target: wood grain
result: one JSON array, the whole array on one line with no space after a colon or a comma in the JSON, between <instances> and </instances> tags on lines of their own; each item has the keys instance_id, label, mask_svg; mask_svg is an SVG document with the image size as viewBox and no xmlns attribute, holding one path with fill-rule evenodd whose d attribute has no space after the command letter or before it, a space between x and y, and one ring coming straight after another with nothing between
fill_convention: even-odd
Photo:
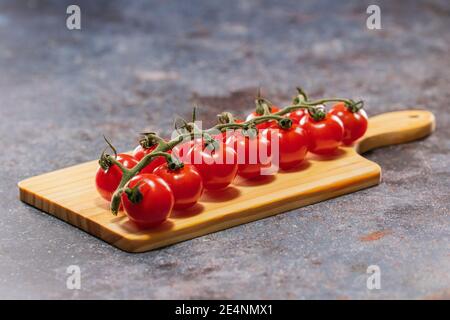
<instances>
[{"instance_id":1,"label":"wood grain","mask_svg":"<svg viewBox=\"0 0 450 320\"><path fill-rule=\"evenodd\" d=\"M360 156L357 152L365 152L378 147L408 142L422 138L430 134L435 129L435 120L433 114L427 111L410 110L383 114L370 118L368 133L352 147L342 148L337 156L327 158L310 155L303 165L295 171L282 172L258 182L249 182L238 178L232 186L221 192L205 192L200 202L195 207L183 212L174 211L167 222L157 228L149 230L139 230L121 213L116 217L109 212L108 204L97 195L94 183L97 161L89 162L27 179L19 183L20 199L29 204L61 219L121 249L131 252L142 252L165 246L252 221L356 191L376 185L381 181L381 170L378 165Z\"/></svg>"}]
</instances>

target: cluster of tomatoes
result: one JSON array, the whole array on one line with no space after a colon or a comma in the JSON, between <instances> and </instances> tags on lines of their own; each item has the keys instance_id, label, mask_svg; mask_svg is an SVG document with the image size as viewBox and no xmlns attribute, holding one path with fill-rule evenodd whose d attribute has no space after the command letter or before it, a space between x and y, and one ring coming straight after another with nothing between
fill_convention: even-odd
<instances>
[{"instance_id":1,"label":"cluster of tomatoes","mask_svg":"<svg viewBox=\"0 0 450 320\"><path fill-rule=\"evenodd\" d=\"M185 210L195 205L199 200L204 190L219 190L228 187L237 175L245 179L258 179L266 169L273 168L275 162L280 170L287 170L300 166L308 152L321 155L333 155L342 144L349 145L364 135L368 123L365 111L343 103L336 103L328 113L319 108L303 108L283 115L283 119L272 119L256 124L252 134L243 129L227 130L213 136L211 140L200 138L183 142L167 152L180 161L172 162L162 155L155 158L127 183L125 190L121 195L121 206L131 221L143 228L154 227L164 222L174 210ZM110 164L107 168L99 167L96 176L96 186L101 196L109 201L118 187L124 173L116 164ZM143 143L135 148L133 154L118 154L116 159L125 169L132 169L147 155L153 152L159 144L147 145ZM247 122L262 115L254 112L246 117ZM271 105L267 110L274 115L281 109ZM278 147L273 147L273 141L277 141ZM232 123L245 123L238 119ZM263 148L267 153L259 152ZM277 148L277 155L272 151Z\"/></svg>"}]
</instances>

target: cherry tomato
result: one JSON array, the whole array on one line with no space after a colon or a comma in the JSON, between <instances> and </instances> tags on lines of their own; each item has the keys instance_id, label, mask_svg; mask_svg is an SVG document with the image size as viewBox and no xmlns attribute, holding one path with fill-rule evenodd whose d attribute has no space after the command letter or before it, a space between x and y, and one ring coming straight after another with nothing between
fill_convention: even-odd
<instances>
[{"instance_id":1,"label":"cherry tomato","mask_svg":"<svg viewBox=\"0 0 450 320\"><path fill-rule=\"evenodd\" d=\"M305 109L299 109L297 110L286 114L286 116L290 118L294 124L298 124L303 117L308 114L308 111Z\"/></svg>"},{"instance_id":2,"label":"cherry tomato","mask_svg":"<svg viewBox=\"0 0 450 320\"><path fill-rule=\"evenodd\" d=\"M343 123L344 127L344 132L343 143L349 145L364 135L367 129L368 123L368 118L366 113L362 108L356 112L352 112L343 102L337 104L331 109L329 113L336 116L340 118Z\"/></svg>"},{"instance_id":3,"label":"cherry tomato","mask_svg":"<svg viewBox=\"0 0 450 320\"><path fill-rule=\"evenodd\" d=\"M233 180L237 172L238 168L236 152L231 148L227 146L223 142L219 142L218 148L214 149L197 144L189 150L183 161L193 164L202 177L203 183L205 189L214 190L226 188Z\"/></svg>"},{"instance_id":4,"label":"cherry tomato","mask_svg":"<svg viewBox=\"0 0 450 320\"><path fill-rule=\"evenodd\" d=\"M157 145L152 146L149 148L144 148L140 145L139 145L134 149L133 154L134 157L138 162L148 154L152 152L156 149ZM159 157L154 158L146 167L142 169L140 173L152 173L154 169L164 163L166 163L166 159L162 156L157 156ZM165 152L170 153L171 153L171 150Z\"/></svg>"},{"instance_id":5,"label":"cherry tomato","mask_svg":"<svg viewBox=\"0 0 450 320\"><path fill-rule=\"evenodd\" d=\"M291 128L287 129L282 129L276 124L272 124L271 127L263 131L263 133L272 144L272 161L275 162L277 158L279 162L279 167L284 170L292 169L300 165L306 157L308 151L309 139L307 132L296 124L292 124ZM278 138L278 155L276 154L276 146L273 145ZM274 137L275 133L277 137Z\"/></svg>"},{"instance_id":6,"label":"cherry tomato","mask_svg":"<svg viewBox=\"0 0 450 320\"><path fill-rule=\"evenodd\" d=\"M322 120L316 121L309 115L302 118L299 125L306 130L310 138L309 151L318 154L331 154L335 152L340 145L341 145L344 133L344 126L341 120L336 116L329 114Z\"/></svg>"},{"instance_id":7,"label":"cherry tomato","mask_svg":"<svg viewBox=\"0 0 450 320\"><path fill-rule=\"evenodd\" d=\"M203 185L202 178L193 165L186 164L181 168L173 170L169 169L167 163L161 165L154 170L154 174L158 175L168 184L174 195L175 202L174 205L174 209L185 209L191 207L197 203L203 192Z\"/></svg>"},{"instance_id":8,"label":"cherry tomato","mask_svg":"<svg viewBox=\"0 0 450 320\"><path fill-rule=\"evenodd\" d=\"M237 132L233 135L228 137L226 143L235 150L237 154L238 168L237 174L242 177L248 179L252 179L261 176L261 171L262 169L271 167L271 158L270 141L260 134L255 137L244 136L241 132Z\"/></svg>"},{"instance_id":9,"label":"cherry tomato","mask_svg":"<svg viewBox=\"0 0 450 320\"><path fill-rule=\"evenodd\" d=\"M111 200L113 194L119 186L122 176L122 172L117 165L113 165L106 170L103 170L100 166L98 170L97 170L95 182L96 182L96 187L100 195L105 199L109 201ZM138 162L133 156L126 154L117 154L117 161L121 163L125 168L130 169L134 167Z\"/></svg>"},{"instance_id":10,"label":"cherry tomato","mask_svg":"<svg viewBox=\"0 0 450 320\"><path fill-rule=\"evenodd\" d=\"M261 130L269 127L275 120L270 120L256 125L256 129L257 128ZM255 113L257 112L253 112L247 116L246 121L248 121L260 116L262 115ZM274 106L271 107L271 112L272 114L277 112L281 110L278 107Z\"/></svg>"},{"instance_id":11,"label":"cherry tomato","mask_svg":"<svg viewBox=\"0 0 450 320\"><path fill-rule=\"evenodd\" d=\"M134 198L125 192L122 195L122 204L129 219L135 223L141 228L147 228L159 225L167 219L171 212L174 205L174 196L168 184L160 177L154 174L139 174L131 179L127 185L129 189L137 188L139 195L135 200Z\"/></svg>"}]
</instances>

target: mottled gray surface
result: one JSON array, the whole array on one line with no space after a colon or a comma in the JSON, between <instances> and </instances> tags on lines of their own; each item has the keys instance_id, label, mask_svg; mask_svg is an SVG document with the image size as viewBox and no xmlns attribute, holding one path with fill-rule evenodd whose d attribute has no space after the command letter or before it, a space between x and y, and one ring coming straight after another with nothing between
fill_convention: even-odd
<instances>
[{"instance_id":1,"label":"mottled gray surface","mask_svg":"<svg viewBox=\"0 0 450 320\"><path fill-rule=\"evenodd\" d=\"M449 208L450 200L450 118L448 114L450 97L450 6L448 1L303 1L194 1L158 1L0 1L0 161L0 202L3 210L0 221L0 298L370 298L450 298ZM380 186L145 254L125 253L69 225L20 202L16 183L21 179L96 158L103 147L102 134L108 135L121 150L128 150L136 141L136 132L144 128L152 128L164 134L169 134L174 114L188 116L193 102L200 103L202 117L212 119L223 107L242 114L250 108L253 94L259 85L271 100L287 103L296 85L302 85L315 96L341 96L366 99L369 114L421 106L437 113L437 132L427 140L370 152L366 157L382 165L384 179ZM65 27L65 10L68 3L80 3L82 10L82 31L68 31ZM383 30L371 31L365 28L366 10L368 3L380 4ZM372 264L380 265L382 273L382 290L369 292L366 288L366 267ZM82 290L66 290L66 266L79 265L82 271Z\"/></svg>"}]
</instances>

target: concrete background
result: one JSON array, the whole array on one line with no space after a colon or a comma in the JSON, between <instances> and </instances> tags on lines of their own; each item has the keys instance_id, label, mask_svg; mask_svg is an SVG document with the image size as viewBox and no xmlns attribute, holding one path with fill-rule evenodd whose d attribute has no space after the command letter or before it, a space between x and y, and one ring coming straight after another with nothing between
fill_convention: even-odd
<instances>
[{"instance_id":1,"label":"concrete background","mask_svg":"<svg viewBox=\"0 0 450 320\"><path fill-rule=\"evenodd\" d=\"M450 148L449 84L450 78L450 3L446 1L227 1L142 1L0 1L0 162L0 201L2 208L0 223L0 298L266 298L285 299L310 298L353 299L402 298L450 298L449 204ZM365 99L369 114L416 107L427 108L437 114L437 133L423 141L377 150L366 155L383 167L383 183L377 187L144 254L125 253L69 225L20 202L16 185L21 179L97 158L104 144L100 135L106 134L120 150L129 150L136 141L136 132L148 127L166 135L171 131L173 115L188 116L193 103L199 103L201 118L211 120L223 109L243 115L249 110L257 87L261 85L267 98L287 104L296 85L302 85L313 96L340 96ZM77 2L82 8L82 31L70 31L65 28L66 6ZM381 266L382 290L366 290L366 267L372 264ZM66 289L66 267L79 264L82 274L82 289L73 291ZM366 23L368 3L381 5L382 30L367 30Z\"/></svg>"}]
</instances>

